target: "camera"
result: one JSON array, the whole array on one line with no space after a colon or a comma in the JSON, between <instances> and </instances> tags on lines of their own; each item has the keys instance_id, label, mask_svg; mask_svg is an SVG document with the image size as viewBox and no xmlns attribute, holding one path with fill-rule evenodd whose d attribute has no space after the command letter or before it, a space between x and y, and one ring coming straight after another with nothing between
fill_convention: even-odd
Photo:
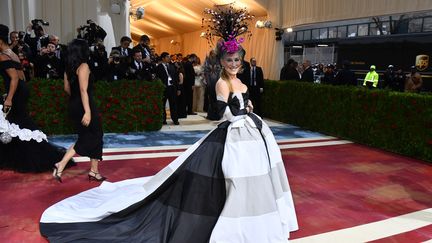
<instances>
[{"instance_id":1,"label":"camera","mask_svg":"<svg viewBox=\"0 0 432 243\"><path fill-rule=\"evenodd\" d=\"M49 26L49 22L44 21L41 19L33 19L32 21L31 19L32 29L34 30L38 29L41 25L48 26Z\"/></svg>"},{"instance_id":2,"label":"camera","mask_svg":"<svg viewBox=\"0 0 432 243\"><path fill-rule=\"evenodd\" d=\"M86 21L87 25L81 26L79 29L79 33L78 38L81 38L87 40L88 44L91 45L97 44L97 43L99 39L103 41L106 36L107 35L105 31L93 21L90 19Z\"/></svg>"},{"instance_id":3,"label":"camera","mask_svg":"<svg viewBox=\"0 0 432 243\"><path fill-rule=\"evenodd\" d=\"M120 57L118 56L113 56L113 61L116 63L120 62Z\"/></svg>"}]
</instances>

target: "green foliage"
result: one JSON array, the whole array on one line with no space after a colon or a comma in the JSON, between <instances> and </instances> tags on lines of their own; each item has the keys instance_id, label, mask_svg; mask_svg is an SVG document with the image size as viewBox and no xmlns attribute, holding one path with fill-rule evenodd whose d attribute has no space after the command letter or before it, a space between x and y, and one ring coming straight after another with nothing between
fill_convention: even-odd
<instances>
[{"instance_id":1,"label":"green foliage","mask_svg":"<svg viewBox=\"0 0 432 243\"><path fill-rule=\"evenodd\" d=\"M162 126L162 104L163 86L161 82L157 81L152 82L121 80L113 82L98 81L94 83L94 99L101 115L104 132L125 133L130 132L159 130ZM74 133L74 129L69 120L68 105L68 97L63 88L63 80L34 79L27 83L30 93L30 97L28 105L28 110L32 118L41 128L47 134L69 134ZM3 85L1 85L0 92L4 92Z\"/></svg>"},{"instance_id":2,"label":"green foliage","mask_svg":"<svg viewBox=\"0 0 432 243\"><path fill-rule=\"evenodd\" d=\"M426 160L432 161L432 96L409 93L392 92L385 90L372 90L356 87L321 85L291 81L266 81L265 93L263 97L263 109L266 117L276 120L300 126L309 129L398 153Z\"/></svg>"}]
</instances>

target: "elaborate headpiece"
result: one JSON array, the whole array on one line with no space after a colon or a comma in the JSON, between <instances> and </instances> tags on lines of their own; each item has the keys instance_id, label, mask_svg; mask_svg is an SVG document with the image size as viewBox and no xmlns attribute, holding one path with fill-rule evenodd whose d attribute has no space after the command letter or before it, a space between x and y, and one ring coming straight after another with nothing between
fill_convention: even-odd
<instances>
[{"instance_id":1,"label":"elaborate headpiece","mask_svg":"<svg viewBox=\"0 0 432 243\"><path fill-rule=\"evenodd\" d=\"M213 37L221 37L217 44L216 49L219 55L222 53L228 53L232 54L242 49L241 44L244 40L244 38L237 39L237 37L243 34L247 34L250 38L251 33L248 29L248 21L255 17L249 14L246 8L236 10L231 3L229 6L218 6L215 10L209 9L205 9L204 13L210 16L210 18L202 18L202 28L206 24L207 30L205 35L210 44L212 43Z\"/></svg>"}]
</instances>

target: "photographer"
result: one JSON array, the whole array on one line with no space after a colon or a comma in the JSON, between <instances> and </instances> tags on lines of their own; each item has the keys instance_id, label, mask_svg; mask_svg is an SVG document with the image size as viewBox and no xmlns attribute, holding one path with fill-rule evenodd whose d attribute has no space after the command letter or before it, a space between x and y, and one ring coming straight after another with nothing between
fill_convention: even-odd
<instances>
[{"instance_id":1,"label":"photographer","mask_svg":"<svg viewBox=\"0 0 432 243\"><path fill-rule=\"evenodd\" d=\"M125 79L127 70L128 68L127 63L121 62L120 53L119 51L115 50L113 50L110 54L110 56L108 60L108 72L107 77L106 77L108 81L114 81L118 80Z\"/></svg>"},{"instance_id":2,"label":"photographer","mask_svg":"<svg viewBox=\"0 0 432 243\"><path fill-rule=\"evenodd\" d=\"M9 36L10 37L10 41L9 45L13 52L18 55L21 52L23 52L27 58L31 58L32 54L29 45L26 44L23 39L25 35L25 32L21 31L20 32L14 31L12 31Z\"/></svg>"},{"instance_id":3,"label":"photographer","mask_svg":"<svg viewBox=\"0 0 432 243\"><path fill-rule=\"evenodd\" d=\"M87 25L81 26L77 29L78 34L77 38L86 39L89 46L93 46L97 44L97 40L99 39L103 41L107 34L103 28L97 25L96 24L96 23L89 19L88 21L87 19Z\"/></svg>"},{"instance_id":4,"label":"photographer","mask_svg":"<svg viewBox=\"0 0 432 243\"><path fill-rule=\"evenodd\" d=\"M66 51L67 47L67 46L60 44L59 37L55 35L49 35L49 43L50 43L54 44L56 49L55 48L55 53L56 57L60 59L61 60L65 59L64 58L63 56Z\"/></svg>"},{"instance_id":5,"label":"photographer","mask_svg":"<svg viewBox=\"0 0 432 243\"><path fill-rule=\"evenodd\" d=\"M30 62L25 53L21 52L19 52L18 55L26 80L26 82L29 82L34 76L34 64Z\"/></svg>"},{"instance_id":6,"label":"photographer","mask_svg":"<svg viewBox=\"0 0 432 243\"><path fill-rule=\"evenodd\" d=\"M25 36L24 37L24 42L29 45L34 58L38 54L42 46L46 46L48 44L49 40L47 33L46 35L41 25L47 26L50 24L40 19L35 19L31 21L31 23L27 27ZM33 29L35 36L36 37L31 37L32 31Z\"/></svg>"},{"instance_id":7,"label":"photographer","mask_svg":"<svg viewBox=\"0 0 432 243\"><path fill-rule=\"evenodd\" d=\"M62 67L61 60L55 56L56 49L56 45L53 43L48 43L46 47L42 47L40 51L40 55L38 55L35 61L35 72L36 77L46 78L51 79L58 79L62 77L63 77L63 73L64 71Z\"/></svg>"},{"instance_id":8,"label":"photographer","mask_svg":"<svg viewBox=\"0 0 432 243\"><path fill-rule=\"evenodd\" d=\"M107 54L105 47L102 43L99 43L94 47L94 51L90 53L90 58L89 63L88 63L92 74L93 74L96 81L105 79L106 74L107 70L108 61Z\"/></svg>"}]
</instances>

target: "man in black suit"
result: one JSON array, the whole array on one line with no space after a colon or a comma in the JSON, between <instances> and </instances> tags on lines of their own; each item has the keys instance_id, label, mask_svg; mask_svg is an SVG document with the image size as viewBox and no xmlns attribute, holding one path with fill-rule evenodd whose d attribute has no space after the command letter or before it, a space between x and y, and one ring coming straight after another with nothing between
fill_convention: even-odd
<instances>
[{"instance_id":1,"label":"man in black suit","mask_svg":"<svg viewBox=\"0 0 432 243\"><path fill-rule=\"evenodd\" d=\"M253 56L250 60L250 82L248 85L249 92L250 96L250 100L251 100L254 107L254 113L261 115L261 95L264 89L264 80L262 68L258 66L256 66L256 60Z\"/></svg>"},{"instance_id":2,"label":"man in black suit","mask_svg":"<svg viewBox=\"0 0 432 243\"><path fill-rule=\"evenodd\" d=\"M140 41L139 44L134 47L134 49L137 49L141 51L142 53L142 57L145 62L151 62L151 51L149 46L150 44L150 39L147 35L143 35L140 37Z\"/></svg>"},{"instance_id":3,"label":"man in black suit","mask_svg":"<svg viewBox=\"0 0 432 243\"><path fill-rule=\"evenodd\" d=\"M120 41L120 46L114 47L113 46L112 50L117 50L120 54L120 59L124 62L129 63L127 64L131 63L133 55L134 54L131 48L129 48L129 46L132 41L128 36L123 36Z\"/></svg>"},{"instance_id":4,"label":"man in black suit","mask_svg":"<svg viewBox=\"0 0 432 243\"><path fill-rule=\"evenodd\" d=\"M350 68L350 62L348 61L344 61L342 65L343 68L337 73L335 78L338 85L348 85L357 86L357 80L355 76L355 74Z\"/></svg>"},{"instance_id":5,"label":"man in black suit","mask_svg":"<svg viewBox=\"0 0 432 243\"><path fill-rule=\"evenodd\" d=\"M171 64L170 60L170 56L168 52L163 52L160 57L162 61L156 68L156 73L157 77L161 79L165 87L165 89L162 102L163 102L163 124L167 124L166 121L166 115L165 106L167 99L170 107L171 118L175 125L179 125L178 119L176 98L179 94L178 88L179 76L174 65Z\"/></svg>"},{"instance_id":6,"label":"man in black suit","mask_svg":"<svg viewBox=\"0 0 432 243\"><path fill-rule=\"evenodd\" d=\"M314 82L314 76L313 71L311 66L311 62L309 60L305 60L303 63L303 70L304 70L301 76L301 81L308 82Z\"/></svg>"},{"instance_id":7,"label":"man in black suit","mask_svg":"<svg viewBox=\"0 0 432 243\"><path fill-rule=\"evenodd\" d=\"M193 89L195 82L195 77L196 75L193 67L193 63L197 58L196 54L191 54L190 56L189 54L187 61L183 63L184 75L184 83L183 81L184 92L186 103L187 114L190 115L195 115L197 114L193 112Z\"/></svg>"},{"instance_id":8,"label":"man in black suit","mask_svg":"<svg viewBox=\"0 0 432 243\"><path fill-rule=\"evenodd\" d=\"M128 74L128 78L131 79L143 80L150 81L152 78L152 74L153 70L152 69L152 65L143 61L142 58L142 52L139 50L135 49L133 55L133 60L130 65L129 67Z\"/></svg>"},{"instance_id":9,"label":"man in black suit","mask_svg":"<svg viewBox=\"0 0 432 243\"><path fill-rule=\"evenodd\" d=\"M237 73L237 78L239 78L241 82L249 87L251 81L250 78L250 63L245 60L244 58L246 54L246 52L243 48L242 53L243 58L242 63L242 67L241 71Z\"/></svg>"}]
</instances>

